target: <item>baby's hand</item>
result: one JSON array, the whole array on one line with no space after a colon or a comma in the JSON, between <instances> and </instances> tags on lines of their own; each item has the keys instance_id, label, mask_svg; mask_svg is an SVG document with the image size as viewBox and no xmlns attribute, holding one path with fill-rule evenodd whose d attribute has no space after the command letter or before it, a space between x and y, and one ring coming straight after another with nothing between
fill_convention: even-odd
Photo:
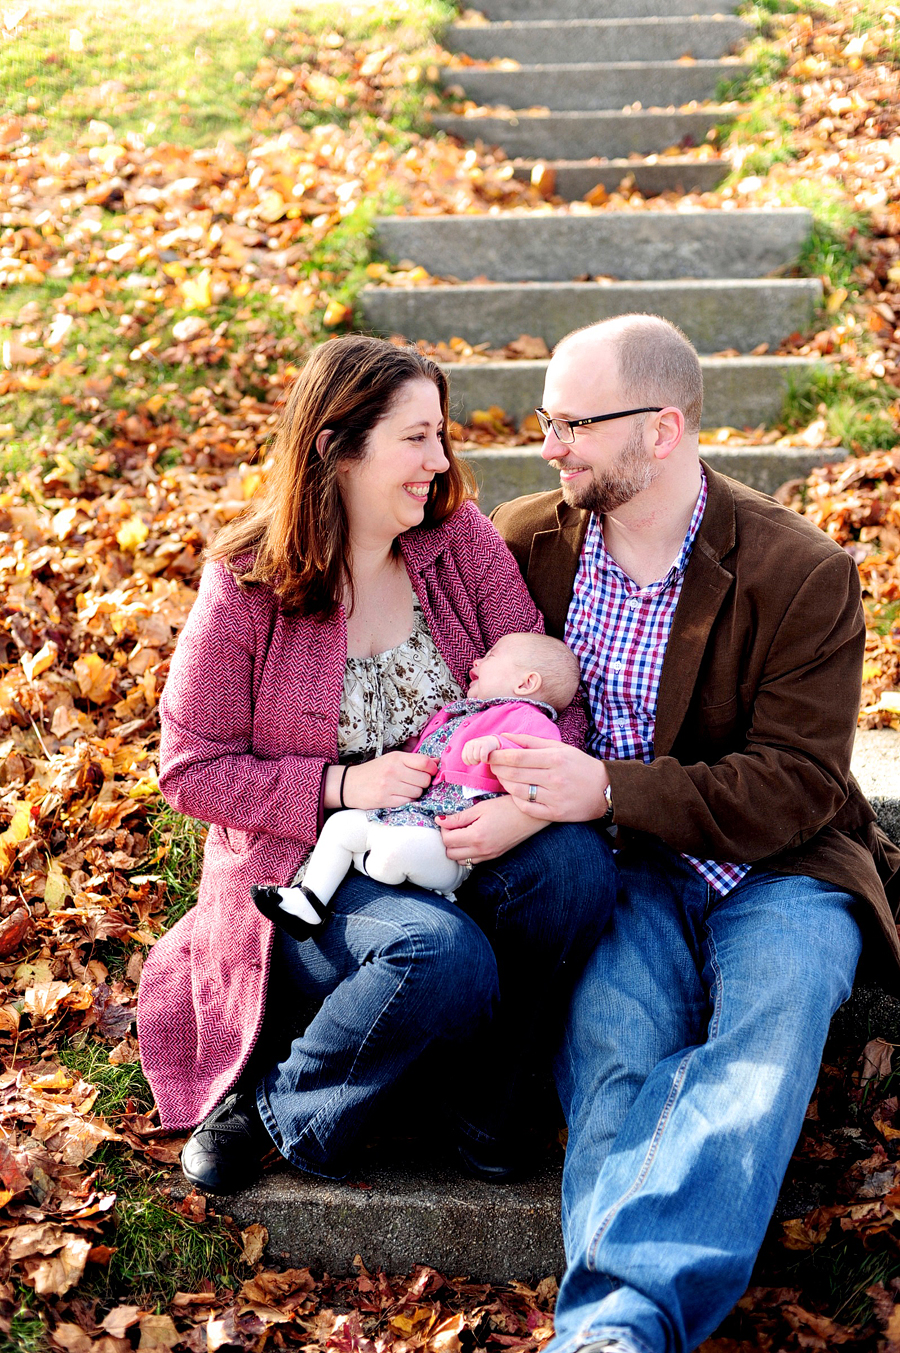
<instances>
[{"instance_id":1,"label":"baby's hand","mask_svg":"<svg viewBox=\"0 0 900 1353\"><path fill-rule=\"evenodd\" d=\"M491 753L501 748L501 740L496 735L489 735L473 739L464 744L461 755L465 765L475 765L482 762L487 762Z\"/></svg>"}]
</instances>

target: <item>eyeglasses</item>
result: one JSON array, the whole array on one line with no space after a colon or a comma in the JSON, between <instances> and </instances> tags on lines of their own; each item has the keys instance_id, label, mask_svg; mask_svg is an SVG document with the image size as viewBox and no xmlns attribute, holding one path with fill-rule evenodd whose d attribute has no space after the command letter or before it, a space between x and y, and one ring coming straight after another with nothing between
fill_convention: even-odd
<instances>
[{"instance_id":1,"label":"eyeglasses","mask_svg":"<svg viewBox=\"0 0 900 1353\"><path fill-rule=\"evenodd\" d=\"M575 441L574 428L642 413L662 411L662 407L653 406L634 409L572 420L559 417L551 418L541 407L535 410L541 431L546 436L551 427L560 443L571 443Z\"/></svg>"}]
</instances>

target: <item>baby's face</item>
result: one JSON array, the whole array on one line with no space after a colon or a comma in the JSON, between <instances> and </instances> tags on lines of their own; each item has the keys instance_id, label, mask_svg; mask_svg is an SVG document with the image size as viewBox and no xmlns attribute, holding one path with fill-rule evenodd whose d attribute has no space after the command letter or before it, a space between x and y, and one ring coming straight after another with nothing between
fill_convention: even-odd
<instances>
[{"instance_id":1,"label":"baby's face","mask_svg":"<svg viewBox=\"0 0 900 1353\"><path fill-rule=\"evenodd\" d=\"M481 658L472 663L468 696L479 699L490 699L504 697L513 697L517 694L516 687L531 668L522 658L517 644L513 636L504 636Z\"/></svg>"}]
</instances>

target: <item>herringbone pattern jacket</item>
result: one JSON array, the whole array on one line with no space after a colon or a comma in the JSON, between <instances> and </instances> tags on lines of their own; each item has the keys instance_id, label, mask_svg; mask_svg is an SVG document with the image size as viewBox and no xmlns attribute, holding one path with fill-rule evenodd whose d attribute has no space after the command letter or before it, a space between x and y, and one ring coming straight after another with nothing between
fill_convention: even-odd
<instances>
[{"instance_id":1,"label":"herringbone pattern jacket","mask_svg":"<svg viewBox=\"0 0 900 1353\"><path fill-rule=\"evenodd\" d=\"M221 563L205 567L197 599L178 643L162 700L161 789L180 812L210 823L197 905L154 946L142 974L138 1015L142 1060L166 1128L195 1126L228 1091L246 1064L261 1026L273 929L249 900L252 883L287 883L314 842L320 824L323 769L337 759L337 727L346 656L346 626L342 610L328 623L284 614L267 588L241 589ZM435 641L456 680L465 688L471 663L506 632L544 629L514 560L494 528L471 503L440 527L412 529L399 538L405 564ZM587 726L581 708L564 715L559 729L567 741L580 742Z\"/></svg>"}]
</instances>

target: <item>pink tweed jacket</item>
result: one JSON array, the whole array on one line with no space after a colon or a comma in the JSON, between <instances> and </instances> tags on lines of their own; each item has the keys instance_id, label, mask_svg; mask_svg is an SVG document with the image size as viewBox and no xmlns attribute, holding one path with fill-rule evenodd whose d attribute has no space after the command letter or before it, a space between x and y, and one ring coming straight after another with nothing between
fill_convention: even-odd
<instances>
[{"instance_id":1,"label":"pink tweed jacket","mask_svg":"<svg viewBox=\"0 0 900 1353\"><path fill-rule=\"evenodd\" d=\"M167 800L182 813L210 823L197 905L152 948L140 983L138 1019L142 1061L167 1129L195 1126L231 1088L250 1056L262 1022L273 929L248 899L252 883L287 883L314 842L321 823L323 771L337 759L337 730L347 646L344 611L325 622L283 613L269 589L240 587L221 563L205 567L197 599L177 645L161 704L162 728L160 786ZM466 687L470 665L506 632L544 629L515 562L493 525L470 503L441 526L411 530L399 538L403 559L437 646L459 684ZM585 728L582 710L564 717L561 730L567 741L579 741Z\"/></svg>"}]
</instances>

